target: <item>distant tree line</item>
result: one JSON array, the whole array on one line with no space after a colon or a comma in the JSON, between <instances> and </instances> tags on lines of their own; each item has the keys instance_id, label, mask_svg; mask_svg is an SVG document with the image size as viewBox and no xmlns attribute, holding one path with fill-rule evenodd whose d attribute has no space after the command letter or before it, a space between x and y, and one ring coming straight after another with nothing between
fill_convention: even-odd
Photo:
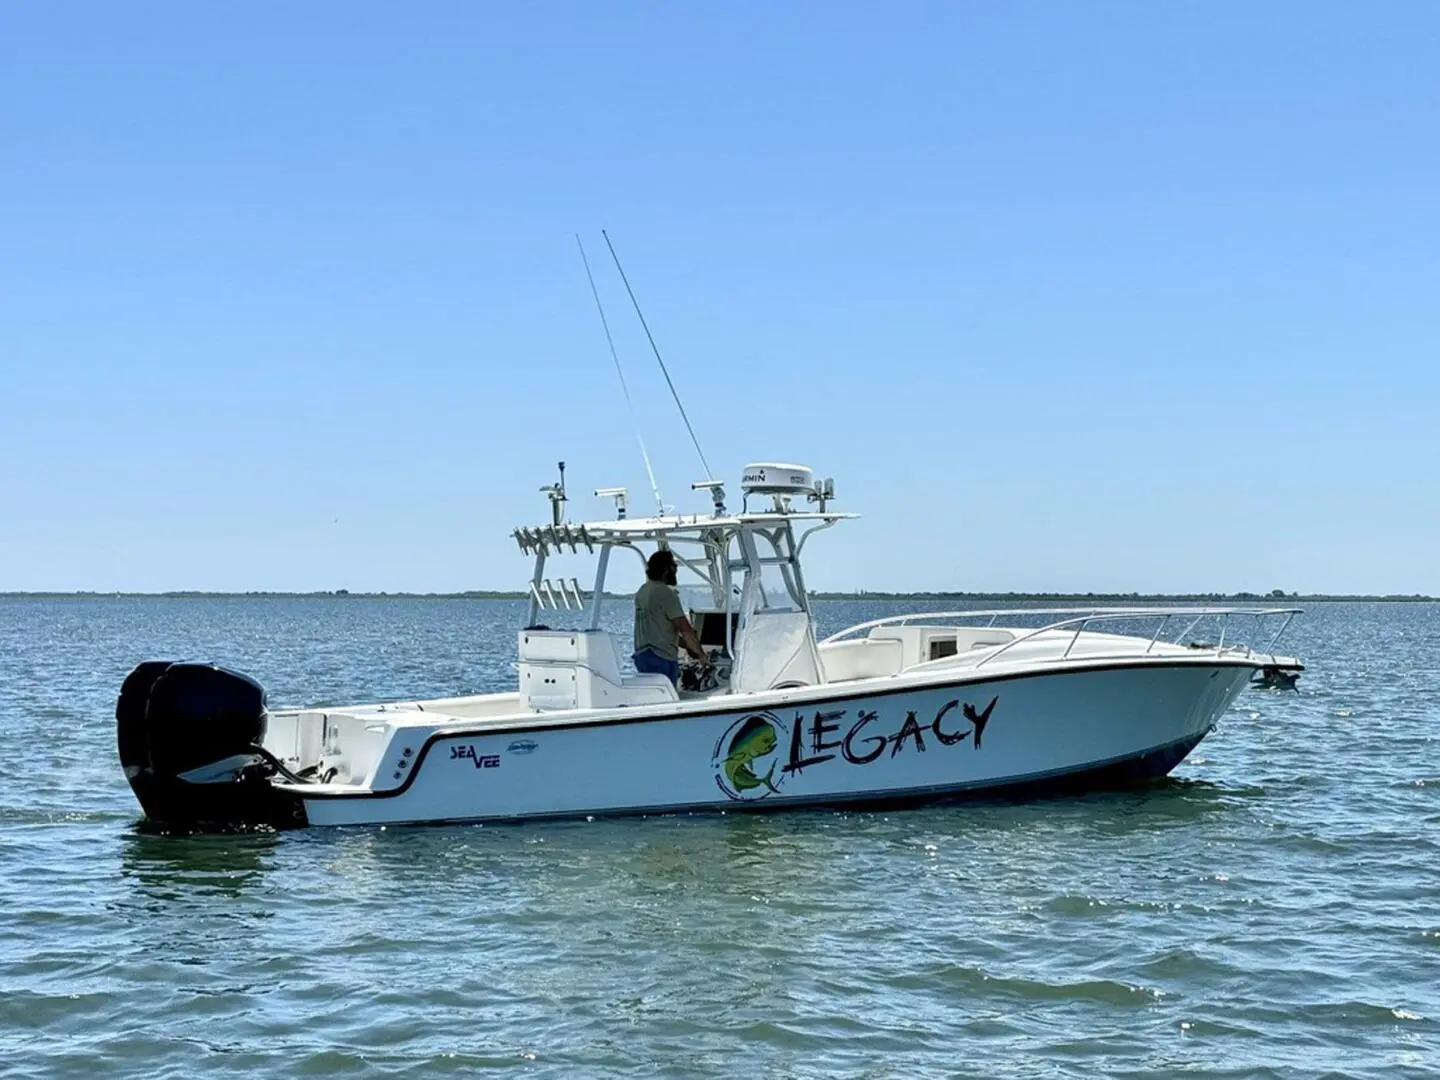
<instances>
[{"instance_id":1,"label":"distant tree line","mask_svg":"<svg viewBox=\"0 0 1440 1080\"><path fill-rule=\"evenodd\" d=\"M1224 593L1096 593L962 592L954 591L886 592L863 590L810 592L811 599L822 601L871 601L1054 602L1097 603L1103 602L1234 603L1251 601L1436 602L1438 598L1424 594L1304 594L1276 589L1264 594L1248 592ZM0 597L88 597L243 598L438 599L525 600L529 593L511 590L473 590L439 593L381 592L353 592L343 589L304 592L265 591L223 592L188 590L158 592L103 592L88 590L69 592L0 592ZM623 599L631 594L606 592L605 599Z\"/></svg>"}]
</instances>

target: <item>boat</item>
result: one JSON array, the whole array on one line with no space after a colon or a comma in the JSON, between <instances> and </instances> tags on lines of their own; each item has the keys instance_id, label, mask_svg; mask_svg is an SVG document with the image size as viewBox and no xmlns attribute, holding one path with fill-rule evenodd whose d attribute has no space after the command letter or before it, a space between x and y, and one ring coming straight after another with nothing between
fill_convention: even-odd
<instances>
[{"instance_id":1,"label":"boat","mask_svg":"<svg viewBox=\"0 0 1440 1080\"><path fill-rule=\"evenodd\" d=\"M517 634L515 689L441 699L270 709L259 681L204 662L145 661L125 679L115 708L120 761L147 820L165 829L390 825L829 807L874 807L1112 788L1167 775L1208 734L1256 673L1299 667L1272 650L1297 608L1086 608L902 614L863 623L820 639L801 557L813 537L856 516L834 510L835 485L802 466L770 462L744 468L739 512L728 510L724 483L707 479L692 487L710 494L710 505L695 513L630 517L624 488L597 488L596 496L615 500L608 520L567 522L565 480L547 486L549 521L512 532L519 549L533 560L527 615ZM674 553L689 590L689 615L707 659L684 665L679 680L630 670L628 644L601 625L607 605L629 603L605 592L614 564L662 548ZM577 573L548 576L576 559L586 567L586 586ZM1194 640L1200 626L1215 640Z\"/></svg>"}]
</instances>

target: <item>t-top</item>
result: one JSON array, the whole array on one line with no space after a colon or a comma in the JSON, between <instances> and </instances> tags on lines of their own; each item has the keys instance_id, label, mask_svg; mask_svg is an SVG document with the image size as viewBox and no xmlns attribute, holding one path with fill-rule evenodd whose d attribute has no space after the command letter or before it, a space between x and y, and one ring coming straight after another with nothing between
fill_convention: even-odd
<instances>
[{"instance_id":1,"label":"t-top","mask_svg":"<svg viewBox=\"0 0 1440 1080\"><path fill-rule=\"evenodd\" d=\"M635 593L634 643L636 653L649 649L659 656L669 660L678 660L679 651L678 642L679 635L672 621L685 615L677 590L673 587L657 580L647 580Z\"/></svg>"}]
</instances>

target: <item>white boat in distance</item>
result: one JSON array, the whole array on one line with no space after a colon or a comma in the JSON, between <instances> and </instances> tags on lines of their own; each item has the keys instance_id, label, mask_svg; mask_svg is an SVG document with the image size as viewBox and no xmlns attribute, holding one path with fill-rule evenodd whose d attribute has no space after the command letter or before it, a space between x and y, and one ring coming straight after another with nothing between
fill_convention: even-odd
<instances>
[{"instance_id":1,"label":"white boat in distance","mask_svg":"<svg viewBox=\"0 0 1440 1080\"><path fill-rule=\"evenodd\" d=\"M249 677L207 664L147 661L127 677L116 706L120 761L148 819L171 828L469 822L703 811L926 803L960 798L1109 788L1167 774L1202 740L1257 671L1301 668L1271 650L1297 610L1280 608L1148 608L910 614L868 622L818 641L801 567L802 550L813 535L852 516L830 510L835 487L799 465L758 464L744 470L742 512L728 512L722 483L706 481L714 506L703 515L630 518L621 488L597 491L617 501L613 521L566 523L564 480L549 487L551 522L513 532L521 551L535 559L527 620L517 636L518 686L514 691L444 699L267 711L262 687ZM605 592L612 557L644 559L660 545L674 551L682 572L704 590L689 614L709 660L684 666L678 689L665 676L627 672L628 645L600 625ZM588 594L576 577L546 578L547 564L563 555L595 562ZM1241 627L1269 636L1263 651L1235 639ZM1218 632L1210 644L1190 640L1197 628Z\"/></svg>"}]
</instances>

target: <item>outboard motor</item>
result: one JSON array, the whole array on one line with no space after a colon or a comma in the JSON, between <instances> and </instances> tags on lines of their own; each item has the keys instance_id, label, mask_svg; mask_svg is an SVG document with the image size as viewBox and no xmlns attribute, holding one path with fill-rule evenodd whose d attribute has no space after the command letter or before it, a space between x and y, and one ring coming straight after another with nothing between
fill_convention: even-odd
<instances>
[{"instance_id":1,"label":"outboard motor","mask_svg":"<svg viewBox=\"0 0 1440 1080\"><path fill-rule=\"evenodd\" d=\"M161 825L188 830L266 825L280 828L306 824L302 800L269 782L280 766L262 747L268 721L264 689L248 676L204 663L150 661L141 664L124 680L116 708L118 750L123 769L147 818Z\"/></svg>"}]
</instances>

